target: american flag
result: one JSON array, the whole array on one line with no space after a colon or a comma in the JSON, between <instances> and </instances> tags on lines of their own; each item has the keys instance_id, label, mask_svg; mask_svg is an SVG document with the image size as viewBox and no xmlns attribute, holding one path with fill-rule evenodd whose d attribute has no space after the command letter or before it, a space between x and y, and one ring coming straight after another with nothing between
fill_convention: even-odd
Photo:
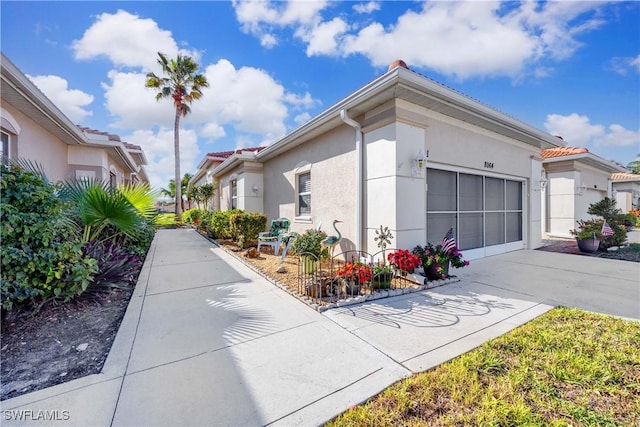
<instances>
[{"instance_id":1,"label":"american flag","mask_svg":"<svg viewBox=\"0 0 640 427\"><path fill-rule=\"evenodd\" d=\"M442 248L444 252L449 252L454 249L455 249L456 245L456 242L454 237L453 228L450 228L446 235L444 237L441 243Z\"/></svg>"},{"instance_id":2,"label":"american flag","mask_svg":"<svg viewBox=\"0 0 640 427\"><path fill-rule=\"evenodd\" d=\"M605 221L602 227L601 233L602 237L605 237L614 235L615 233L611 227L610 227L606 221Z\"/></svg>"}]
</instances>

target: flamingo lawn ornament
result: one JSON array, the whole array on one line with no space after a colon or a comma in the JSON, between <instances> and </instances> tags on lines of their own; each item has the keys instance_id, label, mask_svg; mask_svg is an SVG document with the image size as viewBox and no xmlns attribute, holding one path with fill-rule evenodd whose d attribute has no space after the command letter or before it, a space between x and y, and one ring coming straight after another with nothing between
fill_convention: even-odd
<instances>
[{"instance_id":1,"label":"flamingo lawn ornament","mask_svg":"<svg viewBox=\"0 0 640 427\"><path fill-rule=\"evenodd\" d=\"M341 242L342 236L339 230L337 228L335 224L343 222L336 219L333 222L333 227L337 234L337 236L329 236L324 239L321 243L323 247L326 247L330 249L331 257L333 257L333 253L336 246Z\"/></svg>"}]
</instances>

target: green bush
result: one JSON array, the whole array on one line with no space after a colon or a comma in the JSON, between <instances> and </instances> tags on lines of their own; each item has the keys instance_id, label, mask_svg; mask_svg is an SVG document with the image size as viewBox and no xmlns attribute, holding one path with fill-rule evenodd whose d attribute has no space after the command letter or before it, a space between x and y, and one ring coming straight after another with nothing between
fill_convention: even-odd
<instances>
[{"instance_id":1,"label":"green bush","mask_svg":"<svg viewBox=\"0 0 640 427\"><path fill-rule=\"evenodd\" d=\"M625 225L625 216L620 209L616 208L616 200L606 197L600 201L590 204L587 212L592 215L603 217L614 232L614 235L603 238L600 243L600 249L605 250L610 247L614 246L618 246L625 242L627 238L627 233Z\"/></svg>"},{"instance_id":2,"label":"green bush","mask_svg":"<svg viewBox=\"0 0 640 427\"><path fill-rule=\"evenodd\" d=\"M297 237L292 246L294 253L298 255L307 254L311 254L315 256L319 259L328 257L328 249L322 247L322 241L328 236L325 232L312 229L307 229L304 234Z\"/></svg>"},{"instance_id":3,"label":"green bush","mask_svg":"<svg viewBox=\"0 0 640 427\"><path fill-rule=\"evenodd\" d=\"M193 208L187 210L182 213L182 222L189 224L198 224L202 220L203 216L206 211L202 209L197 208Z\"/></svg>"},{"instance_id":4,"label":"green bush","mask_svg":"<svg viewBox=\"0 0 640 427\"><path fill-rule=\"evenodd\" d=\"M266 215L259 213L238 212L230 216L230 221L231 235L233 240L237 243L240 248L257 245L258 233L265 230L267 221Z\"/></svg>"},{"instance_id":5,"label":"green bush","mask_svg":"<svg viewBox=\"0 0 640 427\"><path fill-rule=\"evenodd\" d=\"M244 212L241 210L233 209L235 210L218 211L213 213L211 217L210 226L210 236L216 239L232 239L232 235L230 221L231 216L234 214Z\"/></svg>"},{"instance_id":6,"label":"green bush","mask_svg":"<svg viewBox=\"0 0 640 427\"><path fill-rule=\"evenodd\" d=\"M213 213L212 211L204 210L202 214L202 217L200 221L197 225L197 228L202 231L209 233L210 229L211 218Z\"/></svg>"},{"instance_id":7,"label":"green bush","mask_svg":"<svg viewBox=\"0 0 640 427\"><path fill-rule=\"evenodd\" d=\"M96 260L89 258L83 258L82 247L73 224L63 217L63 202L56 197L53 186L38 174L24 171L17 167L8 168L3 165L1 169L0 189L2 196L0 202L1 245L2 267L0 293L3 309L10 309L16 304L33 302L37 299L47 299L55 296L67 300L84 292L92 279L92 275L97 271Z\"/></svg>"}]
</instances>

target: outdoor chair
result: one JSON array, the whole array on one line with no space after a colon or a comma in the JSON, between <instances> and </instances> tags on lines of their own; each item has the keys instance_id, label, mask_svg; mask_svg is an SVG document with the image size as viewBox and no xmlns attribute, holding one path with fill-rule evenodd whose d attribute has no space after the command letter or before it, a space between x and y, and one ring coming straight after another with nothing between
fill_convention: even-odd
<instances>
[{"instance_id":1,"label":"outdoor chair","mask_svg":"<svg viewBox=\"0 0 640 427\"><path fill-rule=\"evenodd\" d=\"M271 226L269 231L259 233L257 250L260 251L262 246L270 246L274 248L274 254L278 255L283 236L289 231L290 221L286 218L278 218L278 219L271 221Z\"/></svg>"}]
</instances>

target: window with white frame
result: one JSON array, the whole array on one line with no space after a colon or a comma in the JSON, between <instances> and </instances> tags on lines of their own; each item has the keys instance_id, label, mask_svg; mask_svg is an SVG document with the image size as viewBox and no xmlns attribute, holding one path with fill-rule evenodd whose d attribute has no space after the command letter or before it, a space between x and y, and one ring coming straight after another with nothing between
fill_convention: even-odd
<instances>
[{"instance_id":1,"label":"window with white frame","mask_svg":"<svg viewBox=\"0 0 640 427\"><path fill-rule=\"evenodd\" d=\"M233 209L237 209L237 179L232 179L230 185L231 183L231 208Z\"/></svg>"},{"instance_id":2,"label":"window with white frame","mask_svg":"<svg viewBox=\"0 0 640 427\"><path fill-rule=\"evenodd\" d=\"M307 216L311 215L311 171L297 174L297 216Z\"/></svg>"},{"instance_id":3,"label":"window with white frame","mask_svg":"<svg viewBox=\"0 0 640 427\"><path fill-rule=\"evenodd\" d=\"M2 164L7 165L8 165L8 161L10 157L9 146L9 135L4 132L1 132L1 147L0 158L2 162Z\"/></svg>"}]
</instances>

